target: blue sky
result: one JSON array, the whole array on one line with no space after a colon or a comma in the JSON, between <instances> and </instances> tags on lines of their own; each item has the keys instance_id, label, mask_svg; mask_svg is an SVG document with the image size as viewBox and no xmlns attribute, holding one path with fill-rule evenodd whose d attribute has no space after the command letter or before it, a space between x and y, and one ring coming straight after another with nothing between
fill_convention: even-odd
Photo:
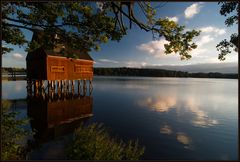
<instances>
[{"instance_id":1,"label":"blue sky","mask_svg":"<svg viewBox=\"0 0 240 162\"><path fill-rule=\"evenodd\" d=\"M226 17L220 15L219 12L220 6L215 2L169 2L157 11L157 17L161 17L163 18L167 17L177 22L181 25L186 25L186 30L193 29L198 29L202 30L201 34L193 41L198 44L198 48L192 52L192 59L185 61L181 61L178 54L165 55L163 47L164 43L168 43L163 39L153 41L151 32L146 32L135 26L130 30L128 30L128 34L119 42L109 42L106 44L101 45L101 50L97 52L93 50L90 54L95 61L94 67L143 67L150 66L173 65L188 65L208 63L222 63L222 62L218 60L218 52L215 47L222 39L229 39L231 33L238 33L237 25L227 27L224 23ZM14 51L6 55L2 56L2 67L26 67L25 59L27 54L23 47L13 46L2 44L6 46L14 47ZM226 57L226 61L224 63L234 63L238 62L238 56L236 52L233 52ZM30 41L32 34L32 32L24 31L26 36ZM140 11L136 9L136 14L141 15ZM159 2L154 2L153 6L157 6Z\"/></svg>"}]
</instances>

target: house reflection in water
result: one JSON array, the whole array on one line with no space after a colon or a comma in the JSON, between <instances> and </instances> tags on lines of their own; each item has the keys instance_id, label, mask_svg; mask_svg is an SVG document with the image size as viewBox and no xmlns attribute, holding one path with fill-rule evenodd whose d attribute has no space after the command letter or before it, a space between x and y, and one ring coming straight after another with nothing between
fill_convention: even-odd
<instances>
[{"instance_id":1,"label":"house reflection in water","mask_svg":"<svg viewBox=\"0 0 240 162\"><path fill-rule=\"evenodd\" d=\"M43 142L48 141L54 138L71 133L78 127L81 122L86 120L93 116L92 112L93 100L92 96L83 96L71 93L67 94L61 94L54 93L56 94L48 95L28 96L27 105L28 116L29 116L32 129L36 131L34 138Z\"/></svg>"}]
</instances>

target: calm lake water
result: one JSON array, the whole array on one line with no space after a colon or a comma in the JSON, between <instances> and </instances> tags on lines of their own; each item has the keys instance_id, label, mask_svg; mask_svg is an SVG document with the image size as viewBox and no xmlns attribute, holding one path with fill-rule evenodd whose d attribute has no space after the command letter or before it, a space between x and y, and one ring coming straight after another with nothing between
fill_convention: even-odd
<instances>
[{"instance_id":1,"label":"calm lake water","mask_svg":"<svg viewBox=\"0 0 240 162\"><path fill-rule=\"evenodd\" d=\"M196 160L238 160L238 80L234 79L208 79L186 78L160 78L126 77L95 77L93 83L93 90L91 96L83 97L74 99L40 102L37 100L26 100L27 96L26 81L2 81L2 95L3 99L9 99L15 102L12 107L16 111L21 111L19 117L30 117L32 120L26 129L36 129L40 132L34 137L43 143L42 149L36 149L32 154L30 158L35 159L59 159L63 158L61 154L61 144L53 142L53 139L59 139L60 136L71 134L72 130L80 124L77 122L82 120L81 116L85 114L91 114L92 116L85 119L87 123L97 122L102 123L107 127L112 136L116 136L125 140L134 139L138 139L140 144L146 147L143 159L151 159L160 160L164 159L175 160L183 160L187 159ZM44 109L40 105L45 105ZM81 107L81 111L76 108Z\"/></svg>"}]
</instances>

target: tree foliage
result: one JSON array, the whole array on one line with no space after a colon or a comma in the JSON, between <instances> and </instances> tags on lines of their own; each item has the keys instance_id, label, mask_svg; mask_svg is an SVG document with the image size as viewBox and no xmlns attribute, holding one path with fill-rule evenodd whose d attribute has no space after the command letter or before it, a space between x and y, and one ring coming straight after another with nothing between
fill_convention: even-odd
<instances>
[{"instance_id":1,"label":"tree foliage","mask_svg":"<svg viewBox=\"0 0 240 162\"><path fill-rule=\"evenodd\" d=\"M3 2L2 5L2 37L4 42L8 44L12 44L21 46L25 46L27 51L30 51L42 46L46 48L52 48L58 44L64 43L65 45L74 49L86 50L89 51L94 49L99 51L101 43L105 43L109 40L116 41L120 41L123 36L127 34L128 24L131 29L133 23L146 32L152 32L153 37L154 39L165 38L169 43L165 45L166 50L166 54L173 53L179 53L181 59L187 59L191 58L189 52L198 46L192 42L193 38L199 35L199 31L192 31L184 32L185 27L167 19L157 18L156 13L156 8L152 7L150 2L131 1L121 2L114 1L102 2L81 2L43 2L39 3L29 2ZM44 33L40 40L29 41L26 39L22 29L28 30L34 33L44 32ZM139 17L135 16L135 12L137 7L145 14L145 20L139 20ZM4 46L3 52L4 54L12 50ZM61 39L54 39L56 33ZM129 20L127 24L125 22Z\"/></svg>"},{"instance_id":2,"label":"tree foliage","mask_svg":"<svg viewBox=\"0 0 240 162\"><path fill-rule=\"evenodd\" d=\"M1 159L4 160L25 160L25 155L26 157L27 152L26 148L21 144L20 144L22 139L27 137L27 136L32 134L32 132L28 131L27 131L22 128L20 128L28 122L28 120L26 119L16 119L17 112L13 112L9 110L11 104L8 100L3 100L2 103L2 110L1 119L2 117L1 124L1 144L2 148L1 153Z\"/></svg>"},{"instance_id":3,"label":"tree foliage","mask_svg":"<svg viewBox=\"0 0 240 162\"><path fill-rule=\"evenodd\" d=\"M221 4L220 14L226 17L225 24L229 27L235 24L238 24L239 3L240 2L219 2L219 4ZM239 44L238 38L238 34L237 33L233 33L230 37L230 40L225 39L220 42L216 47L219 52L220 50L220 53L218 57L218 59L222 61L226 59L225 56L230 53L231 53L232 49L237 52L238 52Z\"/></svg>"}]
</instances>

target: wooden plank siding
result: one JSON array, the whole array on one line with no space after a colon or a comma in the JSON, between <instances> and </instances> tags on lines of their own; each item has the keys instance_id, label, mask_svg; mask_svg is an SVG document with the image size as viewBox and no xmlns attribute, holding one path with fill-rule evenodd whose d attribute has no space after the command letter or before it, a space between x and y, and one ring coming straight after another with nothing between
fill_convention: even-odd
<instances>
[{"instance_id":1,"label":"wooden plank siding","mask_svg":"<svg viewBox=\"0 0 240 162\"><path fill-rule=\"evenodd\" d=\"M79 79L84 80L84 79L88 80L92 80L93 76L93 61L89 60L73 59L64 57L52 56L47 56L47 80L66 80L64 79L71 80L77 80Z\"/></svg>"}]
</instances>

